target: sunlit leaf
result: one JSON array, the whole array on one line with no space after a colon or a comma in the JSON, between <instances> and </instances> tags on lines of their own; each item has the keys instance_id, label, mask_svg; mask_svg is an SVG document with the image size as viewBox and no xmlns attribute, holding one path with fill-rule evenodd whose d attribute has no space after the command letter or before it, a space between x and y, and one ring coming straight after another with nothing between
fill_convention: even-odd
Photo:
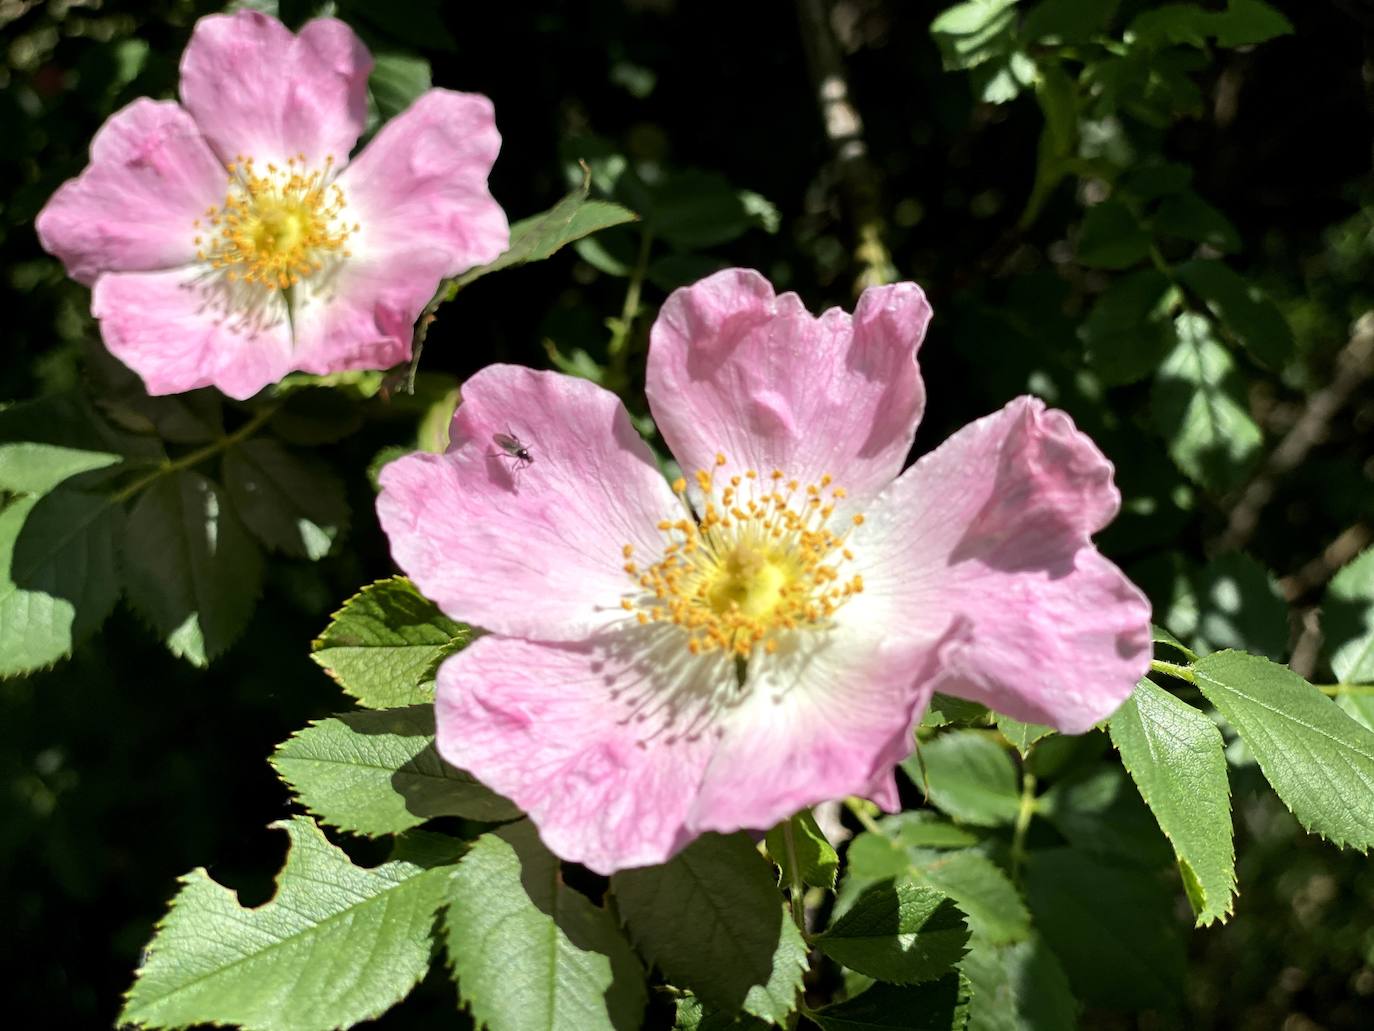
<instances>
[{"instance_id":1,"label":"sunlit leaf","mask_svg":"<svg viewBox=\"0 0 1374 1031\"><path fill-rule=\"evenodd\" d=\"M494 1031L552 1031L565 1028L631 1030L639 1027L646 1000L643 970L610 914L564 883L557 859L542 845L531 823L523 821L480 837L459 863L445 920L445 941L462 1000L480 1024Z\"/></svg>"}]
</instances>

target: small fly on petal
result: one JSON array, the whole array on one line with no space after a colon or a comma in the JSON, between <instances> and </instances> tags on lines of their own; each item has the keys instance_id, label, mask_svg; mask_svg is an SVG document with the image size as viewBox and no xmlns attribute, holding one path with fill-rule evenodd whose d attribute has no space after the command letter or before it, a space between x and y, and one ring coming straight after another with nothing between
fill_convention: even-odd
<instances>
[{"instance_id":1,"label":"small fly on petal","mask_svg":"<svg viewBox=\"0 0 1374 1031\"><path fill-rule=\"evenodd\" d=\"M494 443L498 446L505 457L509 457L515 459L515 469L520 470L532 465L534 460L527 446L516 436L512 433L504 433L496 432L492 437Z\"/></svg>"}]
</instances>

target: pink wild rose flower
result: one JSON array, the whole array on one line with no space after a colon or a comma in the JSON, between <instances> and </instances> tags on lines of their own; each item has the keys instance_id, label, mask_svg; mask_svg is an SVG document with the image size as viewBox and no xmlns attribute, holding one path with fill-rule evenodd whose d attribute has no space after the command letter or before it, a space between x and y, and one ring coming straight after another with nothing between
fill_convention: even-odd
<instances>
[{"instance_id":1,"label":"pink wild rose flower","mask_svg":"<svg viewBox=\"0 0 1374 1031\"><path fill-rule=\"evenodd\" d=\"M1066 415L1025 396L962 430L902 472L925 399L916 357L931 311L921 290L912 283L868 289L851 316L835 308L812 318L795 294L780 295L756 272L728 269L669 296L652 330L646 391L657 426L687 476L669 486L616 396L580 378L504 365L488 367L465 383L448 454L411 454L384 467L378 511L397 563L445 613L492 631L444 663L436 679L439 753L526 809L553 852L603 873L664 861L702 832L767 828L810 804L854 794L898 809L894 766L912 750L912 729L936 689L975 700L1015 717L1081 733L1114 710L1148 668L1151 650L1147 599L1089 540L1119 509L1112 466ZM496 435L514 436L528 448L528 464L493 442Z\"/></svg>"},{"instance_id":2,"label":"pink wild rose flower","mask_svg":"<svg viewBox=\"0 0 1374 1031\"><path fill-rule=\"evenodd\" d=\"M365 126L371 56L350 28L334 18L311 21L295 36L273 17L247 11L201 18L181 61L180 103L140 98L112 116L94 137L89 167L58 190L36 219L42 246L62 260L71 276L92 287L92 308L109 351L141 375L150 393L166 395L212 384L234 398L246 398L294 369L320 373L395 365L410 356L413 324L442 279L492 259L508 246L508 220L487 189L487 177L500 145L491 103L483 96L432 88L385 126L353 162L348 157Z\"/></svg>"}]
</instances>

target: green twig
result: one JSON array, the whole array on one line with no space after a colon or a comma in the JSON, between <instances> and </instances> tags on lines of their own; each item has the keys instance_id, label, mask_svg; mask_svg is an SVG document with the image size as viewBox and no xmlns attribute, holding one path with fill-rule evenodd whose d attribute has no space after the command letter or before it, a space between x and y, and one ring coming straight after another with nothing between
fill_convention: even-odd
<instances>
[{"instance_id":1,"label":"green twig","mask_svg":"<svg viewBox=\"0 0 1374 1031\"><path fill-rule=\"evenodd\" d=\"M1190 667L1156 659L1151 661L1151 669L1156 672L1162 673L1196 684L1195 674Z\"/></svg>"},{"instance_id":2,"label":"green twig","mask_svg":"<svg viewBox=\"0 0 1374 1031\"><path fill-rule=\"evenodd\" d=\"M1026 839L1028 830L1036 810L1036 777L1028 770L1024 770L1022 777L1022 787L1019 805L1013 831L1013 837L1010 850L1010 861L1013 880L1020 884L1020 872L1026 856Z\"/></svg>"},{"instance_id":3,"label":"green twig","mask_svg":"<svg viewBox=\"0 0 1374 1031\"><path fill-rule=\"evenodd\" d=\"M618 393L625 384L626 370L631 350L629 346L635 321L640 311L642 287L647 272L653 239L652 231L645 226L641 234L639 251L630 275L620 317L614 322L612 336L608 346L611 365L607 378L609 386Z\"/></svg>"},{"instance_id":4,"label":"green twig","mask_svg":"<svg viewBox=\"0 0 1374 1031\"><path fill-rule=\"evenodd\" d=\"M875 834L882 834L882 829L865 809L865 803L861 800L851 797L845 799L844 805L855 817L865 830Z\"/></svg>"},{"instance_id":5,"label":"green twig","mask_svg":"<svg viewBox=\"0 0 1374 1031\"><path fill-rule=\"evenodd\" d=\"M206 459L239 443L256 433L276 412L278 405L270 405L260 410L236 430L206 445L173 459L166 459L153 471L130 484L113 495L112 501L123 502L141 491L163 476L177 471L195 466Z\"/></svg>"},{"instance_id":6,"label":"green twig","mask_svg":"<svg viewBox=\"0 0 1374 1031\"><path fill-rule=\"evenodd\" d=\"M1343 695L1374 695L1374 684L1333 683L1335 684L1326 684L1312 685L1325 694L1332 697Z\"/></svg>"}]
</instances>

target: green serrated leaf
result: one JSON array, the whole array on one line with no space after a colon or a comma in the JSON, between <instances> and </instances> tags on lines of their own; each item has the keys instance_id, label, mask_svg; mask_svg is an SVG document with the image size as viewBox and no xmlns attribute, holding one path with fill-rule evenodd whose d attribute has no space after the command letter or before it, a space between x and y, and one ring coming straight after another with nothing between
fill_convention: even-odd
<instances>
[{"instance_id":1,"label":"green serrated leaf","mask_svg":"<svg viewBox=\"0 0 1374 1031\"><path fill-rule=\"evenodd\" d=\"M1006 55L1011 47L1016 15L1014 8L1017 0L970 0L945 9L931 22L930 31L940 51L944 70L965 70Z\"/></svg>"},{"instance_id":2,"label":"green serrated leaf","mask_svg":"<svg viewBox=\"0 0 1374 1031\"><path fill-rule=\"evenodd\" d=\"M973 931L997 943L1023 939L1030 931L1028 913L1014 885L1001 869L982 853L969 849L938 851L907 843L903 836L904 826L893 824L893 834L865 832L851 841L847 854L846 873L836 899L835 915L844 914L864 890L872 885L894 877L931 887L952 898L966 916Z\"/></svg>"},{"instance_id":3,"label":"green serrated leaf","mask_svg":"<svg viewBox=\"0 0 1374 1031\"><path fill-rule=\"evenodd\" d=\"M302 385L285 392L282 402L272 416L269 425L273 433L288 443L312 447L337 441L355 432L362 425L359 398L349 386L333 387ZM279 389L288 384L278 384Z\"/></svg>"},{"instance_id":4,"label":"green serrated leaf","mask_svg":"<svg viewBox=\"0 0 1374 1031\"><path fill-rule=\"evenodd\" d=\"M1194 313L1183 313L1175 321L1178 343L1157 371L1153 395L1155 419L1175 463L1188 477L1213 490L1224 491L1239 485L1257 462L1263 437L1246 406L1244 388L1230 354L1216 340L1208 320Z\"/></svg>"},{"instance_id":5,"label":"green serrated leaf","mask_svg":"<svg viewBox=\"0 0 1374 1031\"><path fill-rule=\"evenodd\" d=\"M447 618L404 577L396 577L372 583L346 602L313 645L312 658L337 680L344 690L368 708L389 708L432 700L432 690L422 687L435 661L452 652L455 640L464 643L471 637L469 629Z\"/></svg>"},{"instance_id":6,"label":"green serrated leaf","mask_svg":"<svg viewBox=\"0 0 1374 1031\"><path fill-rule=\"evenodd\" d=\"M990 718L990 711L981 704L936 692L932 697L921 723L921 727L934 728L949 725L986 725Z\"/></svg>"},{"instance_id":7,"label":"green serrated leaf","mask_svg":"<svg viewBox=\"0 0 1374 1031\"><path fill-rule=\"evenodd\" d=\"M1327 589L1323 607L1323 629L1327 643L1331 650L1330 664L1338 680L1348 683L1374 683L1374 549L1369 549L1342 568L1332 579Z\"/></svg>"},{"instance_id":8,"label":"green serrated leaf","mask_svg":"<svg viewBox=\"0 0 1374 1031\"><path fill-rule=\"evenodd\" d=\"M645 211L646 224L656 236L683 250L700 250L727 243L754 227L775 233L779 223L779 213L772 204L758 194L737 189L724 177L717 173L694 170L674 172L651 189L651 206Z\"/></svg>"},{"instance_id":9,"label":"green serrated leaf","mask_svg":"<svg viewBox=\"0 0 1374 1031\"><path fill-rule=\"evenodd\" d=\"M122 528L123 511L110 497L61 488L45 495L15 498L0 511L0 676L14 675L47 666L70 654L72 647L98 628L113 608L119 592L116 564L116 544Z\"/></svg>"},{"instance_id":10,"label":"green serrated leaf","mask_svg":"<svg viewBox=\"0 0 1374 1031\"><path fill-rule=\"evenodd\" d=\"M1294 29L1287 17L1263 0L1229 0L1227 10L1215 16L1214 29L1218 45L1225 47L1238 47L1258 44L1281 35L1293 34Z\"/></svg>"},{"instance_id":11,"label":"green serrated leaf","mask_svg":"<svg viewBox=\"0 0 1374 1031\"><path fill-rule=\"evenodd\" d=\"M878 822L882 832L903 846L917 848L954 849L970 847L977 844L979 839L967 830L948 822L932 811L919 810L899 813L885 817Z\"/></svg>"},{"instance_id":12,"label":"green serrated leaf","mask_svg":"<svg viewBox=\"0 0 1374 1031\"><path fill-rule=\"evenodd\" d=\"M955 901L967 917L971 928L981 936L998 943L1021 940L1030 933L1029 914L1014 885L999 866L982 853L971 850L940 852L910 850L907 855L917 879L934 887Z\"/></svg>"},{"instance_id":13,"label":"green serrated leaf","mask_svg":"<svg viewBox=\"0 0 1374 1031\"><path fill-rule=\"evenodd\" d=\"M567 195L548 211L516 222L511 227L509 248L491 263L473 269L459 276L454 282L461 287L495 271L531 261L547 259L564 246L598 231L636 220L638 216L622 206L605 201L588 199L586 188L579 188Z\"/></svg>"},{"instance_id":14,"label":"green serrated leaf","mask_svg":"<svg viewBox=\"0 0 1374 1031\"><path fill-rule=\"evenodd\" d=\"M1077 245L1078 260L1081 264L1091 267L1118 270L1128 268L1145 260L1149 254L1150 234L1126 205L1119 200L1107 200L1089 207L1084 218Z\"/></svg>"},{"instance_id":15,"label":"green serrated leaf","mask_svg":"<svg viewBox=\"0 0 1374 1031\"><path fill-rule=\"evenodd\" d=\"M1059 960L1038 935L1016 943L999 945L975 933L961 968L971 984L972 994L968 1031L1070 1031L1077 1026L1078 1005Z\"/></svg>"},{"instance_id":16,"label":"green serrated leaf","mask_svg":"<svg viewBox=\"0 0 1374 1031\"><path fill-rule=\"evenodd\" d=\"M839 858L810 811L806 810L770 830L765 837L769 855L781 867L783 884L790 884L792 879L791 857L796 856L799 880L807 885L834 890L839 863Z\"/></svg>"},{"instance_id":17,"label":"green serrated leaf","mask_svg":"<svg viewBox=\"0 0 1374 1031\"><path fill-rule=\"evenodd\" d=\"M1125 767L1174 848L1199 927L1229 917L1237 888L1229 786L1223 740L1217 727L1206 715L1144 679L1111 719L1108 728Z\"/></svg>"},{"instance_id":18,"label":"green serrated leaf","mask_svg":"<svg viewBox=\"0 0 1374 1031\"><path fill-rule=\"evenodd\" d=\"M78 395L70 394L10 405L0 409L0 490L18 493L45 493L72 476L113 466L124 460L124 454L113 431L103 428L85 400Z\"/></svg>"},{"instance_id":19,"label":"green serrated leaf","mask_svg":"<svg viewBox=\"0 0 1374 1031\"><path fill-rule=\"evenodd\" d=\"M1172 915L1170 892L1153 878L1141 876L1137 868L1115 866L1073 849L1050 849L1030 853L1027 868L1028 897L1037 928L1062 963L1076 994L1090 1004L1121 1010L1174 1006L1181 995L1186 961L1184 937Z\"/></svg>"},{"instance_id":20,"label":"green serrated leaf","mask_svg":"<svg viewBox=\"0 0 1374 1031\"><path fill-rule=\"evenodd\" d=\"M1150 227L1155 236L1170 236L1207 245L1218 251L1230 253L1240 250L1242 243L1239 232L1231 221L1219 210L1191 190L1185 190L1164 198L1150 220Z\"/></svg>"},{"instance_id":21,"label":"green serrated leaf","mask_svg":"<svg viewBox=\"0 0 1374 1031\"><path fill-rule=\"evenodd\" d=\"M1054 733L1054 728L1044 725L1023 722L1002 714L996 714L995 721L999 730L1017 749L1022 758L1026 757L1036 742Z\"/></svg>"},{"instance_id":22,"label":"green serrated leaf","mask_svg":"<svg viewBox=\"0 0 1374 1031\"><path fill-rule=\"evenodd\" d=\"M289 555L317 560L325 556L347 524L349 513L343 485L327 468L294 455L275 441L259 438L237 445L226 452L222 462L225 487L242 521L265 545Z\"/></svg>"},{"instance_id":23,"label":"green serrated leaf","mask_svg":"<svg viewBox=\"0 0 1374 1031\"><path fill-rule=\"evenodd\" d=\"M1180 281L1199 297L1259 364L1271 370L1279 370L1293 357L1295 341L1287 320L1276 304L1224 263L1217 261L1197 260L1182 263L1174 270Z\"/></svg>"},{"instance_id":24,"label":"green serrated leaf","mask_svg":"<svg viewBox=\"0 0 1374 1031\"><path fill-rule=\"evenodd\" d=\"M446 918L445 942L462 1000L479 1024L494 1031L535 1031L539 1029L638 1029L646 1001L643 970L610 914L564 883L557 858L544 847L528 820L479 837L459 865Z\"/></svg>"},{"instance_id":25,"label":"green serrated leaf","mask_svg":"<svg viewBox=\"0 0 1374 1031\"><path fill-rule=\"evenodd\" d=\"M1005 750L986 734L976 731L955 731L942 734L922 745L920 751L931 803L958 820L979 826L991 826L1013 823L1021 806L1015 766ZM917 785L922 783L920 771L913 756L901 764Z\"/></svg>"},{"instance_id":26,"label":"green serrated leaf","mask_svg":"<svg viewBox=\"0 0 1374 1031\"><path fill-rule=\"evenodd\" d=\"M656 867L622 871L611 876L611 886L621 917L640 951L673 983L693 991L711 1007L732 1014L740 1010L777 1024L795 1009L808 949L796 927L786 918L771 868L745 835L703 835L667 863Z\"/></svg>"},{"instance_id":27,"label":"green serrated leaf","mask_svg":"<svg viewBox=\"0 0 1374 1031\"><path fill-rule=\"evenodd\" d=\"M1148 868L1159 868L1171 862L1172 852L1156 821L1121 766L1113 763L1093 765L1085 771L1061 780L1037 800L1037 813L1047 819L1067 840L1085 853L1101 856L1116 862Z\"/></svg>"},{"instance_id":28,"label":"green serrated leaf","mask_svg":"<svg viewBox=\"0 0 1374 1031\"><path fill-rule=\"evenodd\" d=\"M367 835L397 834L436 816L455 816L490 822L514 819L521 814L517 807L480 784L470 775L447 764L434 748L434 715L432 705L422 704L403 708L345 713L313 724L281 744L270 761L304 806L329 826Z\"/></svg>"},{"instance_id":29,"label":"green serrated leaf","mask_svg":"<svg viewBox=\"0 0 1374 1031\"><path fill-rule=\"evenodd\" d=\"M960 973L953 973L939 980L914 986L901 986L878 983L850 999L825 1007L810 1016L823 1031L963 1031L968 1026L972 989L967 979Z\"/></svg>"},{"instance_id":30,"label":"green serrated leaf","mask_svg":"<svg viewBox=\"0 0 1374 1031\"><path fill-rule=\"evenodd\" d=\"M831 927L812 942L834 960L858 972L895 984L909 984L939 979L962 958L969 934L964 916L947 896L931 887L899 879L878 883L864 890Z\"/></svg>"},{"instance_id":31,"label":"green serrated leaf","mask_svg":"<svg viewBox=\"0 0 1374 1031\"><path fill-rule=\"evenodd\" d=\"M762 1031L772 1026L767 1022L747 1014L723 1014L708 1007L698 998L690 993L685 993L677 999L673 1031Z\"/></svg>"},{"instance_id":32,"label":"green serrated leaf","mask_svg":"<svg viewBox=\"0 0 1374 1031\"><path fill-rule=\"evenodd\" d=\"M1374 734L1292 671L1260 657L1227 650L1201 658L1193 667L1197 686L1243 739L1277 794L1305 827L1343 847L1348 845L1364 851L1374 844Z\"/></svg>"},{"instance_id":33,"label":"green serrated leaf","mask_svg":"<svg viewBox=\"0 0 1374 1031\"><path fill-rule=\"evenodd\" d=\"M1178 651L1190 660L1197 659L1196 654L1165 628L1151 623L1152 641L1157 644L1164 644Z\"/></svg>"},{"instance_id":34,"label":"green serrated leaf","mask_svg":"<svg viewBox=\"0 0 1374 1031\"><path fill-rule=\"evenodd\" d=\"M174 654L202 667L235 640L251 616L261 585L262 565L261 554L228 504L222 488L197 472L180 471L160 477L140 495L128 517L123 563L123 577L127 597L136 610L163 637Z\"/></svg>"},{"instance_id":35,"label":"green serrated leaf","mask_svg":"<svg viewBox=\"0 0 1374 1031\"><path fill-rule=\"evenodd\" d=\"M305 817L277 823L290 837L291 844L274 899L255 909L243 909L233 891L214 882L202 868L187 875L148 948L119 1021L152 1029L211 1023L274 1031L325 1031L375 1017L402 999L424 974L430 963L432 927L455 867L429 867L401 858L371 869L358 868ZM451 860L462 847L454 841Z\"/></svg>"}]
</instances>

